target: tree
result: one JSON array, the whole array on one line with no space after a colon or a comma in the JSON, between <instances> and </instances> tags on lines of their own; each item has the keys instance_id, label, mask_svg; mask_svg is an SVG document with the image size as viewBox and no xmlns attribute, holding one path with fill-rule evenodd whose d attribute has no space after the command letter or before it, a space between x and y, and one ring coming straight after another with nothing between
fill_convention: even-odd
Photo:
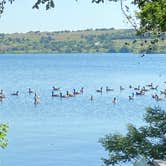
<instances>
[{"instance_id":1,"label":"tree","mask_svg":"<svg viewBox=\"0 0 166 166\"><path fill-rule=\"evenodd\" d=\"M8 125L4 124L0 124L0 146L1 148L5 148L8 144L6 137L8 129Z\"/></svg>"},{"instance_id":2,"label":"tree","mask_svg":"<svg viewBox=\"0 0 166 166\"><path fill-rule=\"evenodd\" d=\"M125 162L130 161L141 155L149 159L162 159L166 160L166 111L157 107L155 108L147 108L146 111L144 118L145 121L148 125L138 128L138 129L131 124L128 125L128 131L126 135L125 136L120 134L111 134L107 135L99 141L103 146L105 150L109 152L109 158L107 159L103 159L105 165L113 165L117 164L121 162Z\"/></svg>"}]
</instances>

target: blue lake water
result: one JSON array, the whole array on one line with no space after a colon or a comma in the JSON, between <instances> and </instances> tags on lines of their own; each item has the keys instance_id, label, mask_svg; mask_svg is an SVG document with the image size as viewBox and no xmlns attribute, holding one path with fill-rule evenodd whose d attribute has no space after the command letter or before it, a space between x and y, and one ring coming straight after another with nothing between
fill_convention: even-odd
<instances>
[{"instance_id":1,"label":"blue lake water","mask_svg":"<svg viewBox=\"0 0 166 166\"><path fill-rule=\"evenodd\" d=\"M143 86L152 82L156 85L159 85L159 90L166 88L164 81L166 81L166 55L147 55L141 59L141 55L125 54L53 54L41 55L26 54L22 55L0 55L0 89L4 90L6 98L0 105L0 118L1 122L8 123L10 127L8 134L9 146L0 152L0 163L4 166L98 166L102 166L101 158L108 155L98 142L98 139L111 132L125 133L127 123L133 123L137 126L143 125L142 117L145 111L145 107L160 105L164 109L166 105L166 101L156 102L151 97L152 91L143 96L137 96L133 102L129 101L128 96L134 91L128 88L130 84L136 87L139 85ZM52 86L61 87L61 92L64 93L68 90L71 92L74 88L78 90L84 86L84 94L71 98L63 99L51 97ZM33 95L29 95L27 91L29 87L36 91L40 98L41 104L34 106L33 101ZM102 86L105 90L102 94L94 92ZM19 89L20 96L11 96L10 94ZM116 89L112 92L105 92L106 86ZM116 105L112 103L113 97L117 97L118 101ZM126 89L120 93L119 87L121 85ZM90 95L93 95L94 100L90 101Z\"/></svg>"}]
</instances>

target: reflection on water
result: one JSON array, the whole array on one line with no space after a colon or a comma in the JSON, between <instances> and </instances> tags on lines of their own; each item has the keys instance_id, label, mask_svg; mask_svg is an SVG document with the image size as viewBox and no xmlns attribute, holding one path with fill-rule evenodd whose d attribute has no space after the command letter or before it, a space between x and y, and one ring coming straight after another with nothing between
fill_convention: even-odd
<instances>
[{"instance_id":1,"label":"reflection on water","mask_svg":"<svg viewBox=\"0 0 166 166\"><path fill-rule=\"evenodd\" d=\"M0 103L0 112L1 122L7 122L10 127L8 137L9 141L9 145L5 150L1 150L0 159L3 165L32 166L51 166L55 165L68 166L100 166L102 163L100 158L108 155L98 142L99 138L110 132L117 132L126 133L126 124L133 123L137 126L143 125L142 117L145 107L149 106L160 105L165 108L165 101L157 102L151 98L152 91L148 92L142 96L138 96L132 101L128 101L128 96L132 94L133 90L129 88L129 84L136 88L138 85L142 86L152 82L156 85L159 85L158 91L166 88L166 78L165 69L166 59L164 55L147 55L142 58L138 55L126 54L59 54L55 55L0 55L0 89L4 90L6 97L4 101ZM71 92L75 89L78 90L84 86L84 93L70 98L66 98L52 97L52 86L60 87L63 94L67 91ZM28 93L28 88L35 90L40 97L41 104L34 106L34 95ZM19 96L11 96L11 93L19 90ZM104 88L107 86L115 91L106 92ZM103 94L95 92L103 86ZM117 104L112 103L113 97L117 97ZM125 87L125 90L120 91L119 86ZM93 95L93 102L89 99Z\"/></svg>"}]
</instances>

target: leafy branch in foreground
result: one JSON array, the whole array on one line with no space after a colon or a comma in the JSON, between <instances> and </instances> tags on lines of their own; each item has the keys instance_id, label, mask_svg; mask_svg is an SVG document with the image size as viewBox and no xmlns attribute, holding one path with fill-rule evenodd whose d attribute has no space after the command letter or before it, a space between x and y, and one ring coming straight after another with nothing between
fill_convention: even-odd
<instances>
[{"instance_id":1,"label":"leafy branch in foreground","mask_svg":"<svg viewBox=\"0 0 166 166\"><path fill-rule=\"evenodd\" d=\"M166 114L165 110L161 110L161 109L157 107L155 108L147 108L146 111L144 118L145 122L149 125L138 128L138 129L131 124L128 125L128 131L126 135L125 136L120 134L112 134L106 135L103 139L102 137L99 141L103 146L105 149L109 154L109 158L107 159L103 159L104 164L108 166L109 165L113 165L117 164L121 162L127 162L135 159L140 155L144 156L145 158L152 159L161 159L166 160Z\"/></svg>"},{"instance_id":2,"label":"leafy branch in foreground","mask_svg":"<svg viewBox=\"0 0 166 166\"><path fill-rule=\"evenodd\" d=\"M0 124L0 146L1 148L5 148L8 144L8 142L6 138L7 133L8 129L8 125L4 124Z\"/></svg>"}]
</instances>

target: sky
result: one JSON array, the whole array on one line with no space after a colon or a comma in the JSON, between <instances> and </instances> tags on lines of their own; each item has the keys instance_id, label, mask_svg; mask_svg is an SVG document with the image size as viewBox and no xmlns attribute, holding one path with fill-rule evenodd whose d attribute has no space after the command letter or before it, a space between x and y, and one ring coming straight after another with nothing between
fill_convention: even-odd
<instances>
[{"instance_id":1,"label":"sky","mask_svg":"<svg viewBox=\"0 0 166 166\"><path fill-rule=\"evenodd\" d=\"M39 31L49 31L76 30L80 30L92 28L94 29L99 28L116 28L114 29L132 28L128 24L124 22L125 19L120 9L119 3L109 2L102 4L95 4L91 3L91 0L78 0L77 2L74 0L55 0L55 8L47 11L45 10L44 6L38 10L32 9L33 3L34 5L35 0L15 0L15 2L11 5L8 3L5 8L5 10L0 20L0 33L14 33L18 32Z\"/></svg>"}]
</instances>

